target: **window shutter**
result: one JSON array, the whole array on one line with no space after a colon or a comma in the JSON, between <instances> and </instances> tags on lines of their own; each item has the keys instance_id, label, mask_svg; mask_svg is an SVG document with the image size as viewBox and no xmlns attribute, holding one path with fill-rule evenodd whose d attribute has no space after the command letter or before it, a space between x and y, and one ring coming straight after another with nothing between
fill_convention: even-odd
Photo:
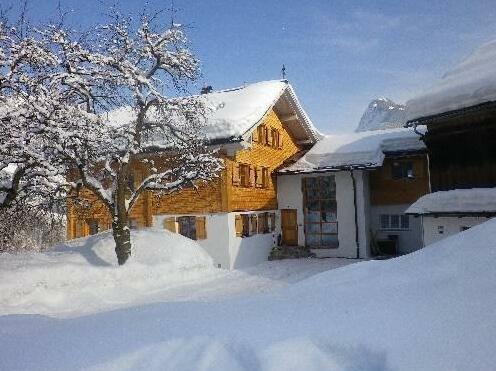
<instances>
[{"instance_id":1,"label":"window shutter","mask_svg":"<svg viewBox=\"0 0 496 371\"><path fill-rule=\"evenodd\" d=\"M280 132L278 132L278 143L277 147L280 149L284 148L283 147L283 140L282 136Z\"/></svg>"},{"instance_id":2,"label":"window shutter","mask_svg":"<svg viewBox=\"0 0 496 371\"><path fill-rule=\"evenodd\" d=\"M164 228L169 231L175 233L178 231L176 219L175 217L169 217L164 219Z\"/></svg>"},{"instance_id":3,"label":"window shutter","mask_svg":"<svg viewBox=\"0 0 496 371\"><path fill-rule=\"evenodd\" d=\"M270 213L270 230L272 233L275 229L275 213Z\"/></svg>"},{"instance_id":4,"label":"window shutter","mask_svg":"<svg viewBox=\"0 0 496 371\"><path fill-rule=\"evenodd\" d=\"M261 125L257 127L258 142L261 144L264 144L264 136L263 125Z\"/></svg>"},{"instance_id":5,"label":"window shutter","mask_svg":"<svg viewBox=\"0 0 496 371\"><path fill-rule=\"evenodd\" d=\"M240 167L239 163L233 163L232 172L232 184L236 186L240 185Z\"/></svg>"},{"instance_id":6,"label":"window shutter","mask_svg":"<svg viewBox=\"0 0 496 371\"><path fill-rule=\"evenodd\" d=\"M257 142L259 141L259 137L258 128L252 132L252 140L253 142Z\"/></svg>"},{"instance_id":7,"label":"window shutter","mask_svg":"<svg viewBox=\"0 0 496 371\"><path fill-rule=\"evenodd\" d=\"M268 168L262 168L262 179L263 188L268 188L269 180L268 178L269 176Z\"/></svg>"},{"instance_id":8,"label":"window shutter","mask_svg":"<svg viewBox=\"0 0 496 371\"><path fill-rule=\"evenodd\" d=\"M273 129L269 130L271 131L267 130L267 142L268 146L272 146L273 145L273 141L274 131Z\"/></svg>"},{"instance_id":9,"label":"window shutter","mask_svg":"<svg viewBox=\"0 0 496 371\"><path fill-rule=\"evenodd\" d=\"M257 234L258 225L257 220L258 222L257 216L256 214L252 214L251 216L250 214L250 235Z\"/></svg>"},{"instance_id":10,"label":"window shutter","mask_svg":"<svg viewBox=\"0 0 496 371\"><path fill-rule=\"evenodd\" d=\"M258 188L262 188L263 186L263 178L262 167L257 167L256 170L256 187Z\"/></svg>"},{"instance_id":11,"label":"window shutter","mask_svg":"<svg viewBox=\"0 0 496 371\"><path fill-rule=\"evenodd\" d=\"M197 240L203 240L207 238L206 227L206 217L196 217L196 234Z\"/></svg>"},{"instance_id":12,"label":"window shutter","mask_svg":"<svg viewBox=\"0 0 496 371\"><path fill-rule=\"evenodd\" d=\"M243 224L241 215L235 215L235 226L236 236L238 237L242 237L243 231Z\"/></svg>"},{"instance_id":13,"label":"window shutter","mask_svg":"<svg viewBox=\"0 0 496 371\"><path fill-rule=\"evenodd\" d=\"M250 166L249 169L249 183L250 187L255 187L256 177L256 168L254 166Z\"/></svg>"}]
</instances>

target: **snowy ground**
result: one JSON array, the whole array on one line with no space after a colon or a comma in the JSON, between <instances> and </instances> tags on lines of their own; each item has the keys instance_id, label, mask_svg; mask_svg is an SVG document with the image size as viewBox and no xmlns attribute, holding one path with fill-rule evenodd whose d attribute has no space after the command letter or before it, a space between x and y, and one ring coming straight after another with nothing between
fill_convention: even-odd
<instances>
[{"instance_id":1,"label":"snowy ground","mask_svg":"<svg viewBox=\"0 0 496 371\"><path fill-rule=\"evenodd\" d=\"M108 233L75 241L47 253L17 254L5 254L0 257L0 314L41 314L59 317L72 317L109 310L157 302L174 301L192 301L221 300L227 297L277 290L321 272L357 262L350 259L304 259L268 262L242 270L229 271L214 268L211 258L193 241L168 231L147 231L133 232L134 250L131 260L123 267L116 266L112 237ZM159 249L168 246L166 251Z\"/></svg>"},{"instance_id":2,"label":"snowy ground","mask_svg":"<svg viewBox=\"0 0 496 371\"><path fill-rule=\"evenodd\" d=\"M65 318L39 315L7 315L0 317L0 370L76 370L80 369L99 370L352 370L358 371L401 370L493 370L496 363L496 242L496 218L415 253L392 260L363 262L309 276L322 268L326 261L318 261L309 269L301 267L300 273L294 275L283 273L298 262L283 262L286 266L271 263L245 272L222 273L203 282L208 288L182 286L184 293L171 289L163 295L175 300L136 305L114 310L100 310L90 314ZM193 267L186 268L178 261L172 264L161 262L172 271L189 272ZM280 287L265 292L264 279ZM245 289L252 294L239 295ZM198 254L194 248L189 253ZM259 269L264 274L254 274ZM216 300L191 300L205 298Z\"/></svg>"}]
</instances>

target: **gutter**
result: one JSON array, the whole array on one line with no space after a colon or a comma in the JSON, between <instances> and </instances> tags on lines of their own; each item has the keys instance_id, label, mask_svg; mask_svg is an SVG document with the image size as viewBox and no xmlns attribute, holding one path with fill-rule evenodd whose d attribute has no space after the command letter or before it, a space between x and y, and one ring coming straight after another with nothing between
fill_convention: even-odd
<instances>
[{"instance_id":1,"label":"gutter","mask_svg":"<svg viewBox=\"0 0 496 371\"><path fill-rule=\"evenodd\" d=\"M352 179L353 194L354 208L354 215L355 231L356 253L356 259L360 259L360 244L359 239L358 220L357 203L357 199L356 180L353 172L353 168L350 168L350 175Z\"/></svg>"}]
</instances>

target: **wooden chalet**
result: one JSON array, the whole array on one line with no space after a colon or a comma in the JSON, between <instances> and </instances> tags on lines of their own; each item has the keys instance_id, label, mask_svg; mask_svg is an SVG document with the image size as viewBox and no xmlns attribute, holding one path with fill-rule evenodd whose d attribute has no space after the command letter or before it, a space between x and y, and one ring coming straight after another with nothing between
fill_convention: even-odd
<instances>
[{"instance_id":1,"label":"wooden chalet","mask_svg":"<svg viewBox=\"0 0 496 371\"><path fill-rule=\"evenodd\" d=\"M230 269L256 264L265 260L276 241L275 230L279 218L275 172L285 162L310 148L320 137L300 104L292 87L287 81L266 81L228 90L210 92L204 96L216 109L208 119L205 133L212 144L218 148L226 166L219 177L206 184L199 184L198 189L185 189L171 195L163 196L149 192L143 194L131 211L130 228L152 227L164 228L196 240L212 255L217 266ZM67 235L69 239L86 236L111 228L110 217L88 192L85 197L93 204L84 212L69 202ZM136 165L134 169L134 181L141 182L147 170ZM125 114L117 111L113 117L118 120L125 119Z\"/></svg>"}]
</instances>

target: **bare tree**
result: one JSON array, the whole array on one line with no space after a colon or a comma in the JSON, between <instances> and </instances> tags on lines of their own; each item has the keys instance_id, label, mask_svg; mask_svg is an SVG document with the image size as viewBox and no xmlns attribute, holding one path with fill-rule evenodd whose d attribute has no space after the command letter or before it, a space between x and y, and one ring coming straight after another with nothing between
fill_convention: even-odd
<instances>
[{"instance_id":1,"label":"bare tree","mask_svg":"<svg viewBox=\"0 0 496 371\"><path fill-rule=\"evenodd\" d=\"M183 28L177 24L155 27L159 19L143 16L136 22L115 12L112 21L83 34L73 32L60 25L51 25L21 34L5 24L0 24L0 129L10 134L8 140L0 146L0 170L15 163L16 171L0 188L4 205L25 194L36 193L43 194L52 193L75 196L81 186L91 191L104 206L112 217L112 228L119 264L124 264L132 252L128 223L129 213L141 194L147 190L169 193L209 180L220 170L222 163L208 144L203 130L209 110L201 96L187 96L187 88L199 75L199 63L189 50ZM135 186L129 181L132 174L132 164L140 163L147 167L148 174L139 185ZM155 161L160 153L160 162Z\"/></svg>"}]
</instances>

